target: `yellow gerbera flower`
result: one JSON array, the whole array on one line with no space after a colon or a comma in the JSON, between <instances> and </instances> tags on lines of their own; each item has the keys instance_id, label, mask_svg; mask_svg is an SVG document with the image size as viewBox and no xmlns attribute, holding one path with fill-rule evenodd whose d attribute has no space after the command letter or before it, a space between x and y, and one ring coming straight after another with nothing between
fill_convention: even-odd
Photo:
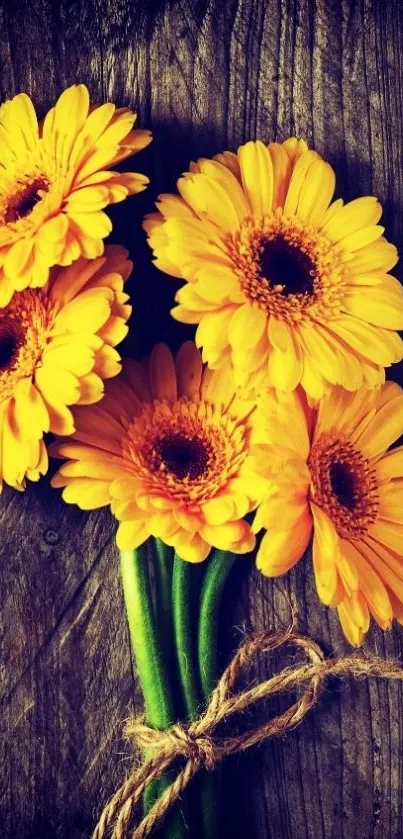
<instances>
[{"instance_id":1,"label":"yellow gerbera flower","mask_svg":"<svg viewBox=\"0 0 403 839\"><path fill-rule=\"evenodd\" d=\"M260 408L266 419L266 428L260 439L262 446L258 460L265 475L270 462L272 488L257 512L253 526L254 532L266 527L257 558L258 567L265 575L274 576L287 572L300 559L313 533L313 566L318 594L325 605L336 606L345 635L352 644L361 644L369 627L370 614L383 629L388 629L394 616L403 623L403 446L387 451L403 432L403 390L396 384L388 382L378 391L360 390L353 395L338 387L322 399L317 408L310 408L303 392L299 389L292 394L271 393L263 397Z\"/></svg>"},{"instance_id":2,"label":"yellow gerbera flower","mask_svg":"<svg viewBox=\"0 0 403 839\"><path fill-rule=\"evenodd\" d=\"M100 405L90 409L75 409L76 432L71 440L56 442L50 451L56 456L70 458L51 481L54 487L64 487L63 497L66 502L78 504L82 509L91 509L109 504L120 524L116 535L119 549L135 549L152 534L173 546L180 557L191 562L200 562L208 556L211 547L241 553L250 551L256 543L250 525L242 518L257 506L268 483L248 467L254 450L250 449L250 436L256 424L254 407L235 396L227 377L220 373L203 370L200 354L192 342L185 342L174 359L167 346L161 343L153 351L147 366L131 360L125 360L122 376L107 384L105 397Z\"/></svg>"},{"instance_id":3,"label":"yellow gerbera flower","mask_svg":"<svg viewBox=\"0 0 403 839\"><path fill-rule=\"evenodd\" d=\"M118 109L110 102L90 110L88 89L83 85L76 85L66 89L39 127L33 104L24 92L4 103L0 109L0 307L8 304L14 290L43 286L47 281L50 267L54 265L68 265L81 256L92 259L103 254L103 240L110 232L113 224L102 209L146 188L149 179L140 174L110 171L110 167L145 147L152 139L149 131L131 130L137 116L126 108Z\"/></svg>"},{"instance_id":4,"label":"yellow gerbera flower","mask_svg":"<svg viewBox=\"0 0 403 839\"><path fill-rule=\"evenodd\" d=\"M374 197L359 198L344 206L341 198L331 204L336 178L331 166L301 140L292 138L283 143L247 142L236 154L227 151L211 160L201 159L177 182L180 196L160 195L158 212L144 221L159 269L187 281L176 295L178 306L171 312L178 321L197 324L196 344L203 347L203 358L212 369L231 364L237 386L259 390L269 381L278 389L292 391L299 383L313 398L321 398L330 382L354 391L361 386L372 388L384 381L384 367L403 358L403 343L394 330L403 328L403 300L401 286L387 272L397 263L397 249L382 237L384 228L378 225L382 209Z\"/></svg>"},{"instance_id":5,"label":"yellow gerbera flower","mask_svg":"<svg viewBox=\"0 0 403 839\"><path fill-rule=\"evenodd\" d=\"M126 323L131 311L123 285L131 270L126 250L117 245L106 248L105 256L94 260L79 259L74 265L67 268L53 268L48 284L42 289L28 289L15 293L9 305L0 311L0 490L3 480L17 489L24 489L26 477L36 480L47 471L48 461L42 434L49 431L65 435L75 432L73 416L69 407L74 404L88 405L100 400L103 394L103 380L120 372L120 357L113 347L123 339L127 331Z\"/></svg>"}]
</instances>

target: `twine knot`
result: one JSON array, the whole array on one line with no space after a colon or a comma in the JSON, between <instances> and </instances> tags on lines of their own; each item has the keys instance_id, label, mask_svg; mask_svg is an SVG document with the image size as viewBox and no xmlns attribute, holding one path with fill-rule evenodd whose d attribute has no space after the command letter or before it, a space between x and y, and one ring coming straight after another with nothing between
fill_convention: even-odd
<instances>
[{"instance_id":1,"label":"twine knot","mask_svg":"<svg viewBox=\"0 0 403 839\"><path fill-rule=\"evenodd\" d=\"M210 770L214 769L219 759L217 756L215 746L211 738L206 735L199 735L192 732L190 728L177 723L170 730L170 736L176 741L178 748L178 755L194 762L196 762Z\"/></svg>"},{"instance_id":2,"label":"twine knot","mask_svg":"<svg viewBox=\"0 0 403 839\"><path fill-rule=\"evenodd\" d=\"M211 770L215 768L221 757L217 755L217 749L212 739L205 734L200 734L193 729L191 725L184 723L178 723L163 731L150 727L140 720L133 717L126 725L125 730L126 736L134 739L137 745L145 751L150 749L161 757L169 757L170 761L176 757L180 757Z\"/></svg>"},{"instance_id":3,"label":"twine knot","mask_svg":"<svg viewBox=\"0 0 403 839\"><path fill-rule=\"evenodd\" d=\"M157 731L135 717L126 724L126 733L140 747L151 751L151 756L135 769L113 796L104 809L91 839L102 839L111 834L112 839L146 839L182 794L193 776L203 767L212 770L227 756L241 752L266 739L283 734L299 724L316 703L324 683L329 676L374 677L403 680L403 668L399 663L383 660L376 657L365 658L355 654L339 659L325 659L321 648L310 638L287 630L278 632L266 632L251 638L242 644L220 679L203 714L195 721L188 723L177 723L165 731ZM296 701L281 714L232 737L222 733L222 723L262 700L288 690L298 691ZM258 653L270 652L284 646L292 646L304 653L307 661L287 667L277 674L237 693L234 689L242 673L252 665ZM135 821L144 790L151 782L163 776L180 757L185 762L172 783L165 790L149 812Z\"/></svg>"}]
</instances>

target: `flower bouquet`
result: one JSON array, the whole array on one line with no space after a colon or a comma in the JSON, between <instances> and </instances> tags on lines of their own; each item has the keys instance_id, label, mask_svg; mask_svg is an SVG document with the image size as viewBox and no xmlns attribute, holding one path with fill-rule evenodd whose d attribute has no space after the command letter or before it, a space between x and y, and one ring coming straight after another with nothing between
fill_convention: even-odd
<instances>
[{"instance_id":1,"label":"flower bouquet","mask_svg":"<svg viewBox=\"0 0 403 839\"><path fill-rule=\"evenodd\" d=\"M209 839L219 837L220 761L298 723L313 705L326 675L347 673L402 678L399 667L353 657L325 662L317 644L290 631L247 640L223 674L219 671L217 641L222 593L238 554L253 554L258 570L270 577L284 574L300 560L311 542L316 587L322 604L336 608L346 639L354 646L362 645L372 617L384 631L403 616L403 448L394 445L403 432L403 390L385 379L385 368L402 359L403 299L401 286L389 272L397 261L397 249L384 238L379 202L373 197L334 201L335 177L332 167L298 138L267 145L258 140L194 163L177 181L178 194L163 194L144 224L157 268L181 281L172 315L179 322L196 325L195 340L185 342L176 354L165 344L158 344L147 359L121 359L116 348L127 333L131 310L126 283L133 267L123 247L103 244L112 227L105 208L147 187L146 176L110 169L151 142L150 132L133 129L136 114L108 103L92 108L84 84L67 89L40 124L30 99L21 93L0 108L0 478L18 491L48 472L48 454L63 461L50 481L66 501L87 511L108 505L119 523L116 537L130 637L145 703L145 720L130 720L126 729L144 751L144 759L104 808L93 837L146 837L156 830L167 839L196 835ZM309 662L237 694L236 683L258 652L270 651L285 642L304 651ZM227 719L272 693L304 687L304 694L278 719L234 735L227 731Z\"/></svg>"}]
</instances>

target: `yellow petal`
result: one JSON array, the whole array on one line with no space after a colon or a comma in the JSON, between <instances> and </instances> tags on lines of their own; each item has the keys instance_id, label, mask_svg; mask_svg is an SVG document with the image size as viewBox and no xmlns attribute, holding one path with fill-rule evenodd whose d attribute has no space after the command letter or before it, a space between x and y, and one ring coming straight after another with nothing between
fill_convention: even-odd
<instances>
[{"instance_id":1,"label":"yellow petal","mask_svg":"<svg viewBox=\"0 0 403 839\"><path fill-rule=\"evenodd\" d=\"M129 550L133 550L138 547L146 541L150 534L146 523L142 521L122 521L119 525L116 537L117 546L121 551Z\"/></svg>"},{"instance_id":2,"label":"yellow petal","mask_svg":"<svg viewBox=\"0 0 403 839\"><path fill-rule=\"evenodd\" d=\"M236 209L233 205L229 195L221 184L201 173L194 175L188 173L179 180L177 186L181 195L201 220L206 219L214 224L221 230L228 232L234 232L238 230L240 225Z\"/></svg>"},{"instance_id":3,"label":"yellow petal","mask_svg":"<svg viewBox=\"0 0 403 839\"><path fill-rule=\"evenodd\" d=\"M309 358L312 365L316 365L323 377L333 384L341 383L344 381L343 372L343 367L340 371L340 358L331 342L331 337L315 323L311 324L301 324L298 332L298 336L305 353Z\"/></svg>"},{"instance_id":4,"label":"yellow petal","mask_svg":"<svg viewBox=\"0 0 403 839\"><path fill-rule=\"evenodd\" d=\"M357 565L350 550L350 543L344 539L340 539L340 554L337 565L338 571L344 588L349 596L358 591L360 583L359 573L357 569Z\"/></svg>"},{"instance_id":5,"label":"yellow petal","mask_svg":"<svg viewBox=\"0 0 403 839\"><path fill-rule=\"evenodd\" d=\"M116 376L121 372L121 363L119 353L114 349L106 344L96 351L94 369L93 367L93 372L104 379Z\"/></svg>"},{"instance_id":6,"label":"yellow petal","mask_svg":"<svg viewBox=\"0 0 403 839\"><path fill-rule=\"evenodd\" d=\"M77 461L69 461L61 466L58 473L59 478L64 480L64 484L68 484L70 478L89 478L88 487L90 484L90 479L99 480L105 482L113 481L119 477L122 471L120 463L104 457L97 460L87 457L86 454ZM108 494L108 504L110 500L110 496Z\"/></svg>"},{"instance_id":7,"label":"yellow petal","mask_svg":"<svg viewBox=\"0 0 403 839\"><path fill-rule=\"evenodd\" d=\"M366 196L355 199L338 209L324 225L321 230L325 236L334 242L338 242L348 235L356 233L366 228L377 224L382 214L382 208L377 199L371 196Z\"/></svg>"},{"instance_id":8,"label":"yellow petal","mask_svg":"<svg viewBox=\"0 0 403 839\"><path fill-rule=\"evenodd\" d=\"M228 335L229 325L235 309L229 306L205 315L201 321L196 331L195 342L197 347L203 347L203 360L208 361L209 365L221 366L219 360L223 358L223 350L228 344Z\"/></svg>"},{"instance_id":9,"label":"yellow petal","mask_svg":"<svg viewBox=\"0 0 403 839\"><path fill-rule=\"evenodd\" d=\"M371 612L377 621L381 623L383 629L388 628L393 617L391 604L386 589L377 573L373 569L365 559L361 552L352 543L345 543L344 550L346 555L351 557L358 570L360 584L360 588L367 602Z\"/></svg>"},{"instance_id":10,"label":"yellow petal","mask_svg":"<svg viewBox=\"0 0 403 839\"><path fill-rule=\"evenodd\" d=\"M284 214L289 217L296 215L302 189L309 170L312 164L316 161L320 159L318 154L312 150L308 150L298 157L293 170L287 195L284 206Z\"/></svg>"},{"instance_id":11,"label":"yellow petal","mask_svg":"<svg viewBox=\"0 0 403 839\"><path fill-rule=\"evenodd\" d=\"M86 120L85 131L86 136L94 142L99 138L111 121L116 109L114 104L110 103L105 103L93 109Z\"/></svg>"},{"instance_id":12,"label":"yellow petal","mask_svg":"<svg viewBox=\"0 0 403 839\"><path fill-rule=\"evenodd\" d=\"M355 274L359 273L364 274L368 272L381 272L385 273L395 266L398 260L398 254L396 246L386 241L383 236L376 241L362 249L355 252L352 260L349 261L349 270Z\"/></svg>"},{"instance_id":13,"label":"yellow petal","mask_svg":"<svg viewBox=\"0 0 403 839\"><path fill-rule=\"evenodd\" d=\"M296 213L300 219L310 224L319 224L323 218L324 214L328 207L333 196L335 187L335 175L331 165L320 159L313 162L308 170L300 192Z\"/></svg>"},{"instance_id":14,"label":"yellow petal","mask_svg":"<svg viewBox=\"0 0 403 839\"><path fill-rule=\"evenodd\" d=\"M16 241L9 249L4 262L3 269L6 275L12 279L14 279L15 274L22 274L28 263L31 257L34 244L34 239L30 237ZM43 279L43 285L46 281L46 275Z\"/></svg>"},{"instance_id":15,"label":"yellow petal","mask_svg":"<svg viewBox=\"0 0 403 839\"><path fill-rule=\"evenodd\" d=\"M376 289L367 290L365 296L365 305L363 308L363 300L362 293L352 294L345 295L343 303L347 312L372 324L392 330L403 330L403 297L399 298L395 295L390 294L381 287L378 292Z\"/></svg>"},{"instance_id":16,"label":"yellow petal","mask_svg":"<svg viewBox=\"0 0 403 839\"><path fill-rule=\"evenodd\" d=\"M368 607L362 595L346 597L338 606L337 611L343 631L347 639L352 645L357 646L361 645L369 628L369 614Z\"/></svg>"},{"instance_id":17,"label":"yellow petal","mask_svg":"<svg viewBox=\"0 0 403 839\"><path fill-rule=\"evenodd\" d=\"M102 379L94 373L88 373L88 374L80 378L79 382L80 392L78 404L83 405L91 405L101 400L104 394L104 385Z\"/></svg>"},{"instance_id":18,"label":"yellow petal","mask_svg":"<svg viewBox=\"0 0 403 839\"><path fill-rule=\"evenodd\" d=\"M69 302L59 313L57 317L57 329L73 333L88 332L97 332L106 322L110 315L113 298L113 292L108 288L98 288L85 291Z\"/></svg>"},{"instance_id":19,"label":"yellow petal","mask_svg":"<svg viewBox=\"0 0 403 839\"><path fill-rule=\"evenodd\" d=\"M193 400L199 395L200 391L202 371L202 364L200 352L197 349L192 341L188 341L183 343L178 352L175 360L178 396L185 396Z\"/></svg>"},{"instance_id":20,"label":"yellow petal","mask_svg":"<svg viewBox=\"0 0 403 839\"><path fill-rule=\"evenodd\" d=\"M63 243L69 226L68 220L65 214L60 211L59 213L46 221L42 224L37 234L36 245L46 252L49 250L52 251L57 244Z\"/></svg>"},{"instance_id":21,"label":"yellow petal","mask_svg":"<svg viewBox=\"0 0 403 839\"><path fill-rule=\"evenodd\" d=\"M202 537L195 533L190 539L186 539L181 533L181 536L175 539L174 547L177 554L180 558L187 562L196 563L204 561L211 551L211 546Z\"/></svg>"},{"instance_id":22,"label":"yellow petal","mask_svg":"<svg viewBox=\"0 0 403 839\"><path fill-rule=\"evenodd\" d=\"M291 531L297 526L296 522L303 517L304 514L308 512L306 497L307 491L303 484L298 488L290 487L286 498L282 490L271 497L270 496L260 505L256 513L253 525L253 530L256 534L263 527L272 533L281 528L282 531Z\"/></svg>"},{"instance_id":23,"label":"yellow petal","mask_svg":"<svg viewBox=\"0 0 403 839\"><path fill-rule=\"evenodd\" d=\"M403 478L403 446L400 446L385 454L377 463L375 468L378 482L388 481L394 478Z\"/></svg>"},{"instance_id":24,"label":"yellow petal","mask_svg":"<svg viewBox=\"0 0 403 839\"><path fill-rule=\"evenodd\" d=\"M152 395L154 399L167 399L173 402L177 399L177 388L175 364L171 352L166 344L159 344L154 347L149 360L149 376Z\"/></svg>"},{"instance_id":25,"label":"yellow petal","mask_svg":"<svg viewBox=\"0 0 403 839\"><path fill-rule=\"evenodd\" d=\"M24 436L40 439L44 433L48 432L50 424L49 416L40 393L30 379L20 380L15 390L15 417L17 425Z\"/></svg>"},{"instance_id":26,"label":"yellow petal","mask_svg":"<svg viewBox=\"0 0 403 839\"><path fill-rule=\"evenodd\" d=\"M283 145L278 143L272 143L268 145L268 150L271 157L273 170L273 201L272 203L273 211L279 207L283 207L285 202L292 170L291 160Z\"/></svg>"},{"instance_id":27,"label":"yellow petal","mask_svg":"<svg viewBox=\"0 0 403 839\"><path fill-rule=\"evenodd\" d=\"M90 510L99 508L110 504L109 486L109 482L101 480L97 480L85 477L72 479L68 484L63 491L63 498L66 503L71 503L76 504L83 510Z\"/></svg>"},{"instance_id":28,"label":"yellow petal","mask_svg":"<svg viewBox=\"0 0 403 839\"><path fill-rule=\"evenodd\" d=\"M302 387L310 399L315 401L321 399L324 395L327 389L326 382L321 373L318 367L307 354L304 354L303 359L303 370L300 382Z\"/></svg>"},{"instance_id":29,"label":"yellow petal","mask_svg":"<svg viewBox=\"0 0 403 839\"><path fill-rule=\"evenodd\" d=\"M306 142L302 139L295 137L291 137L284 141L282 144L283 149L285 150L293 168L295 168L295 166L300 157L308 150L308 146Z\"/></svg>"},{"instance_id":30,"label":"yellow petal","mask_svg":"<svg viewBox=\"0 0 403 839\"><path fill-rule=\"evenodd\" d=\"M369 528L368 535L384 546L388 548L400 556L402 556L403 535L403 524L395 523L378 518Z\"/></svg>"},{"instance_id":31,"label":"yellow petal","mask_svg":"<svg viewBox=\"0 0 403 839\"><path fill-rule=\"evenodd\" d=\"M265 534L259 548L256 561L257 568L266 576L272 577L284 574L294 566L304 554L310 540L312 529L312 521L310 515L305 511L292 529L288 530L282 530L272 529Z\"/></svg>"},{"instance_id":32,"label":"yellow petal","mask_svg":"<svg viewBox=\"0 0 403 839\"><path fill-rule=\"evenodd\" d=\"M311 507L314 523L314 534L312 554L316 586L320 598L325 605L337 605L343 595L343 590L341 586L337 568L340 558L340 540L333 524L325 512L315 504L311 502Z\"/></svg>"},{"instance_id":33,"label":"yellow petal","mask_svg":"<svg viewBox=\"0 0 403 839\"><path fill-rule=\"evenodd\" d=\"M49 416L50 424L50 431L61 436L65 436L73 434L75 430L74 420L72 413L66 405L62 398L57 400L54 396L51 383L46 393L42 387L40 388L43 397L45 406Z\"/></svg>"},{"instance_id":34,"label":"yellow petal","mask_svg":"<svg viewBox=\"0 0 403 839\"><path fill-rule=\"evenodd\" d=\"M112 498L125 500L135 498L138 488L138 482L133 476L126 476L118 479L111 484L110 493Z\"/></svg>"},{"instance_id":35,"label":"yellow petal","mask_svg":"<svg viewBox=\"0 0 403 839\"><path fill-rule=\"evenodd\" d=\"M249 202L251 213L256 216L262 216L271 212L273 200L273 168L271 156L266 146L260 141L250 141L239 148L238 152L242 181L243 186Z\"/></svg>"},{"instance_id":36,"label":"yellow petal","mask_svg":"<svg viewBox=\"0 0 403 839\"><path fill-rule=\"evenodd\" d=\"M221 163L224 166L229 169L239 182L241 182L241 176L238 156L233 152L229 151L225 151L214 156L214 159Z\"/></svg>"},{"instance_id":37,"label":"yellow petal","mask_svg":"<svg viewBox=\"0 0 403 839\"><path fill-rule=\"evenodd\" d=\"M30 454L29 441L19 437L18 427L16 425L13 413L13 400L10 400L5 410L3 416L1 449L2 447L2 455L1 470L3 479L10 485L18 489L24 489L24 478L30 459Z\"/></svg>"},{"instance_id":38,"label":"yellow petal","mask_svg":"<svg viewBox=\"0 0 403 839\"><path fill-rule=\"evenodd\" d=\"M26 476L29 480L38 481L41 475L45 475L47 473L49 466L49 462L46 447L43 440L38 441L39 445L39 458L38 458L35 466L27 468Z\"/></svg>"},{"instance_id":39,"label":"yellow petal","mask_svg":"<svg viewBox=\"0 0 403 839\"><path fill-rule=\"evenodd\" d=\"M145 366L139 362L132 359L125 359L121 375L121 381L125 382L140 402L149 403L152 401L149 379Z\"/></svg>"},{"instance_id":40,"label":"yellow petal","mask_svg":"<svg viewBox=\"0 0 403 839\"><path fill-rule=\"evenodd\" d=\"M102 211L98 211L96 212L69 212L69 218L70 224L74 224L73 229L77 229L86 236L96 239L102 239L109 235L112 229L112 223L108 216Z\"/></svg>"},{"instance_id":41,"label":"yellow petal","mask_svg":"<svg viewBox=\"0 0 403 839\"><path fill-rule=\"evenodd\" d=\"M12 121L12 126L14 130L17 124L21 133L26 149L36 151L38 144L38 123L34 107L30 98L24 93L19 93L12 100L4 105L1 112L1 119L4 124L8 125L8 120Z\"/></svg>"},{"instance_id":42,"label":"yellow petal","mask_svg":"<svg viewBox=\"0 0 403 839\"><path fill-rule=\"evenodd\" d=\"M381 546L369 538L366 538L365 542L360 542L360 549L365 558L371 565L373 569L382 579L388 591L392 591L403 603L403 564L400 558L387 549Z\"/></svg>"},{"instance_id":43,"label":"yellow petal","mask_svg":"<svg viewBox=\"0 0 403 839\"><path fill-rule=\"evenodd\" d=\"M81 84L71 86L63 91L56 103L55 110L55 115L54 130L61 135L70 134L75 134L83 125L87 117L89 108L89 92L85 85Z\"/></svg>"},{"instance_id":44,"label":"yellow petal","mask_svg":"<svg viewBox=\"0 0 403 839\"><path fill-rule=\"evenodd\" d=\"M106 322L97 332L100 338L108 344L112 346L115 346L122 342L128 333L129 328L124 319L119 316L111 315ZM130 313L130 306L129 310L128 317Z\"/></svg>"},{"instance_id":45,"label":"yellow petal","mask_svg":"<svg viewBox=\"0 0 403 839\"><path fill-rule=\"evenodd\" d=\"M268 320L268 337L271 344L276 350L283 352L287 352L290 346L291 340L290 332L285 322L271 315Z\"/></svg>"},{"instance_id":46,"label":"yellow petal","mask_svg":"<svg viewBox=\"0 0 403 839\"><path fill-rule=\"evenodd\" d=\"M198 170L204 174L217 181L225 190L237 215L239 222L242 222L245 217L249 214L249 206L247 200L237 177L224 165L215 160L202 159L198 161Z\"/></svg>"},{"instance_id":47,"label":"yellow petal","mask_svg":"<svg viewBox=\"0 0 403 839\"><path fill-rule=\"evenodd\" d=\"M75 341L69 340L62 342L51 341L43 354L43 368L46 369L46 373L57 375L57 371L68 371L79 377L86 375L91 371L94 364L95 353L93 348L86 343L84 335L82 342L78 335Z\"/></svg>"},{"instance_id":48,"label":"yellow petal","mask_svg":"<svg viewBox=\"0 0 403 839\"><path fill-rule=\"evenodd\" d=\"M211 545L221 550L232 550L235 544L243 537L245 529L250 528L244 521L233 521L217 526L202 525L200 532L201 537Z\"/></svg>"},{"instance_id":49,"label":"yellow petal","mask_svg":"<svg viewBox=\"0 0 403 839\"><path fill-rule=\"evenodd\" d=\"M374 417L365 427L362 434L358 437L357 444L367 457L372 458L385 452L387 448L399 438L403 432L403 390L397 395L390 399L379 409Z\"/></svg>"},{"instance_id":50,"label":"yellow petal","mask_svg":"<svg viewBox=\"0 0 403 839\"><path fill-rule=\"evenodd\" d=\"M78 378L68 371L59 369L53 370L45 366L37 368L36 377L36 384L46 401L49 400L53 403L61 402L61 405L69 405L74 404L78 401L80 392Z\"/></svg>"},{"instance_id":51,"label":"yellow petal","mask_svg":"<svg viewBox=\"0 0 403 839\"><path fill-rule=\"evenodd\" d=\"M223 498L218 497L209 500L202 505L202 512L207 524L215 526L224 524L230 520L234 513L234 506L230 498L224 496Z\"/></svg>"},{"instance_id":52,"label":"yellow petal","mask_svg":"<svg viewBox=\"0 0 403 839\"><path fill-rule=\"evenodd\" d=\"M345 237L340 240L339 247L350 253L357 251L371 244L380 238L384 232L384 227L377 225L372 225L352 233L349 232Z\"/></svg>"},{"instance_id":53,"label":"yellow petal","mask_svg":"<svg viewBox=\"0 0 403 839\"><path fill-rule=\"evenodd\" d=\"M72 192L65 203L65 211L69 214L95 212L103 209L109 202L109 187L101 185L84 186Z\"/></svg>"},{"instance_id":54,"label":"yellow petal","mask_svg":"<svg viewBox=\"0 0 403 839\"><path fill-rule=\"evenodd\" d=\"M206 368L202 374L201 395L203 401L216 405L221 405L226 409L234 397L234 384L226 368L219 370L211 370ZM251 410L251 405L248 409Z\"/></svg>"},{"instance_id":55,"label":"yellow petal","mask_svg":"<svg viewBox=\"0 0 403 839\"><path fill-rule=\"evenodd\" d=\"M289 333L289 343L287 351L283 352L272 346L268 358L268 379L272 386L281 390L290 391L294 390L300 382L303 374L305 361L296 341L291 333Z\"/></svg>"},{"instance_id":56,"label":"yellow petal","mask_svg":"<svg viewBox=\"0 0 403 839\"><path fill-rule=\"evenodd\" d=\"M356 350L362 356L379 365L388 366L392 363L400 360L403 356L403 344L399 336L393 332L361 321L351 315L345 314L337 317L331 323L332 331L341 338L349 346Z\"/></svg>"},{"instance_id":57,"label":"yellow petal","mask_svg":"<svg viewBox=\"0 0 403 839\"><path fill-rule=\"evenodd\" d=\"M243 347L256 345L264 333L267 325L267 315L263 310L249 303L245 304L236 308L233 313L228 326L228 339L232 346L236 348L239 345Z\"/></svg>"}]
</instances>

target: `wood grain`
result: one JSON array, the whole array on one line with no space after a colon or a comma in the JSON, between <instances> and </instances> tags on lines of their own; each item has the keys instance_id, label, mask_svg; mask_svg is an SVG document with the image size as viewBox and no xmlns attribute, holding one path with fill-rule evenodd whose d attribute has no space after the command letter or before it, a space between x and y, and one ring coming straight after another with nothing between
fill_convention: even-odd
<instances>
[{"instance_id":1,"label":"wood grain","mask_svg":"<svg viewBox=\"0 0 403 839\"><path fill-rule=\"evenodd\" d=\"M88 84L93 98L137 107L140 124L155 131L155 142L135 162L152 176L152 185L145 194L113 209L114 239L128 245L137 265L130 284L135 307L127 353L146 353L157 340L168 340L174 348L192 331L174 324L168 314L177 282L153 270L139 221L160 191L168 191L192 158L235 147L247 138L282 139L293 132L304 137L336 167L339 193L348 198L373 192L384 203L388 237L400 246L403 232L403 122L403 7L399 0L184 0L131 2L127 0L59 0L1 0L0 5L0 100L26 90L43 114L64 87L80 80ZM0 501L1 549L0 685L2 718L0 738L0 805L2 836L24 839L77 839L89 836L98 811L128 766L129 751L121 738L121 720L142 704L131 667L111 519L108 513L85 514L64 505L44 481L21 496L6 490ZM226 765L223 835L241 839L398 839L403 836L402 690L399 686L365 682L330 684L320 706L298 730ZM222 629L226 647L240 638L231 627L286 626L292 603L300 626L332 653L347 651L335 614L318 604L308 558L284 579L269 581L258 575L248 560L239 559L226 595ZM396 627L387 635L372 629L364 649L389 657L403 654L403 629ZM269 665L262 660L257 671L264 676Z\"/></svg>"}]
</instances>

